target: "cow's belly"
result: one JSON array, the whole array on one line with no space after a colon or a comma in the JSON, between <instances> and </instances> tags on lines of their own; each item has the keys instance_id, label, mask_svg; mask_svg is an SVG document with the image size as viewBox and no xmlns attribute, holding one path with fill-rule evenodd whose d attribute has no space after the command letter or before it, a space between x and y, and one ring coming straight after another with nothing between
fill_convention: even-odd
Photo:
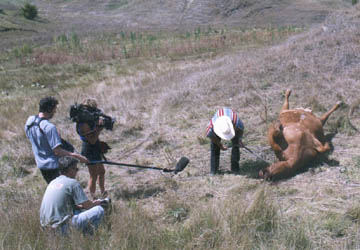
<instances>
[{"instance_id":1,"label":"cow's belly","mask_svg":"<svg viewBox=\"0 0 360 250\"><path fill-rule=\"evenodd\" d=\"M279 119L283 127L289 127L289 131L290 130L294 127L298 126L298 128L302 128L308 132L312 135L316 137L319 141L324 142L324 139L325 141L321 120L314 115L312 113L302 109L296 109L292 110L287 110L280 113Z\"/></svg>"},{"instance_id":2,"label":"cow's belly","mask_svg":"<svg viewBox=\"0 0 360 250\"><path fill-rule=\"evenodd\" d=\"M304 128L299 124L291 124L293 125L289 125L283 128L283 134L285 139L288 144L297 144L301 143L302 139L304 135Z\"/></svg>"},{"instance_id":3,"label":"cow's belly","mask_svg":"<svg viewBox=\"0 0 360 250\"><path fill-rule=\"evenodd\" d=\"M285 127L283 130L285 140L288 144L288 147L283 151L282 155L285 160L292 162L293 165L297 164L301 165L310 161L317 155L313 138L313 135L305 128L299 124L293 124L293 125Z\"/></svg>"}]
</instances>

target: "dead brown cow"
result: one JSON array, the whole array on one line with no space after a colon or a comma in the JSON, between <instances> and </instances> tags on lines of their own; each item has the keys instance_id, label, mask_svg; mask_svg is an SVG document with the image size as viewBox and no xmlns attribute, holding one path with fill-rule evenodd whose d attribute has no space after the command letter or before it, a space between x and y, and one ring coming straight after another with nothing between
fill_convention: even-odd
<instances>
[{"instance_id":1,"label":"dead brown cow","mask_svg":"<svg viewBox=\"0 0 360 250\"><path fill-rule=\"evenodd\" d=\"M334 107L319 118L314 115L309 109L297 108L299 109L289 109L289 97L291 93L291 90L287 90L285 96L285 100L279 115L279 120L271 125L268 131L268 138L270 146L274 151L279 161L260 171L259 176L265 179L279 179L289 177L293 175L299 170L305 167L310 161L314 160L319 153L324 153L330 150L329 144L325 139L323 127L328 118L341 104L339 101Z\"/></svg>"}]
</instances>

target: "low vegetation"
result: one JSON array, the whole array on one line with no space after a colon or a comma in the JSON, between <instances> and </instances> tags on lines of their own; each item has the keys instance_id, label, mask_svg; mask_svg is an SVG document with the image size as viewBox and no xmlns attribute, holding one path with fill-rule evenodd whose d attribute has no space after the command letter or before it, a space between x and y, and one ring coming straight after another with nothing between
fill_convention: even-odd
<instances>
[{"instance_id":1,"label":"low vegetation","mask_svg":"<svg viewBox=\"0 0 360 250\"><path fill-rule=\"evenodd\" d=\"M47 44L25 43L0 52L0 153L0 249L360 249L359 235L360 201L358 194L360 183L360 170L358 129L360 128L358 91L360 70L357 54L360 48L358 29L360 23L359 8L357 4L350 10L335 12L321 25L306 28L293 26L250 29L204 27L179 31L123 31L84 36L74 32L56 34ZM106 166L106 188L113 200L114 209L107 223L91 238L74 231L66 240L40 227L38 212L46 185L35 165L30 146L24 134L24 124L27 116L37 113L38 100L45 95L55 95L61 103L53 120L64 138L70 141L79 151L80 142L68 114L70 105L87 97L95 97L105 113L117 119L114 130L104 132L101 138L113 148L106 158L115 161L171 168L182 155L190 159L189 167L177 175L151 170L113 166ZM293 178L275 183L265 182L257 178L257 172L267 163L241 149L240 174L230 174L230 152L226 151L221 154L221 175L209 177L209 142L204 135L208 121L217 108L229 106L237 111L245 125L244 143L267 162L273 162L275 158L266 141L266 134L269 123L276 119L282 103L284 91L289 87L293 90L290 107L309 107L319 115L341 99L345 104L330 117L325 127L325 133L332 141L333 151ZM89 176L86 166L81 166L78 176L80 183L85 186ZM115 6L122 7L126 1L110 1Z\"/></svg>"},{"instance_id":2,"label":"low vegetation","mask_svg":"<svg viewBox=\"0 0 360 250\"><path fill-rule=\"evenodd\" d=\"M25 6L21 8L21 12L22 14L26 19L33 20L38 16L38 10L36 6L29 3L27 3L24 5Z\"/></svg>"}]
</instances>

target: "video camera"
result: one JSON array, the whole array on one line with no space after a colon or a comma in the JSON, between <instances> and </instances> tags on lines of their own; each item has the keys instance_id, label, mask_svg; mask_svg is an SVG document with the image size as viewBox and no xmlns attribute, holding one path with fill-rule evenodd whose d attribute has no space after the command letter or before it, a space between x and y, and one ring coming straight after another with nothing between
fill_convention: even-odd
<instances>
[{"instance_id":1,"label":"video camera","mask_svg":"<svg viewBox=\"0 0 360 250\"><path fill-rule=\"evenodd\" d=\"M75 104L70 106L70 117L72 121L77 123L81 122L92 123L98 124L99 119L102 118L104 121L104 125L101 126L108 130L112 130L115 122L115 119L111 117L106 115L99 109L94 107L90 107L86 105L80 104Z\"/></svg>"},{"instance_id":2,"label":"video camera","mask_svg":"<svg viewBox=\"0 0 360 250\"><path fill-rule=\"evenodd\" d=\"M101 200L100 206L105 210L106 215L110 215L112 212L112 205L111 198L107 197L107 198Z\"/></svg>"}]
</instances>

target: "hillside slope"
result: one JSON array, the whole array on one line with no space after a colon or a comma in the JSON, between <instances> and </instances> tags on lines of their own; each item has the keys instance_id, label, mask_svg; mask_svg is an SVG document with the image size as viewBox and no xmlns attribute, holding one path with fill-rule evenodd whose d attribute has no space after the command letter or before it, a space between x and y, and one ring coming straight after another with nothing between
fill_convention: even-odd
<instances>
[{"instance_id":1,"label":"hillside slope","mask_svg":"<svg viewBox=\"0 0 360 250\"><path fill-rule=\"evenodd\" d=\"M184 171L176 175L159 171L106 165L106 187L117 209L113 212L111 230L100 231L97 243L77 236L69 237L68 243L56 242L60 248L79 249L285 249L359 249L360 198L358 192L360 185L360 100L359 96L360 78L360 6L334 11L329 1L320 1L311 7L304 4L312 1L295 1L305 8L313 15L329 11L324 20L307 18L302 22L314 22L308 29L274 45L234 47L218 53L202 53L182 58L124 58L95 62L101 65L95 75L85 74L63 88L50 87L25 89L17 88L7 95L2 93L0 125L9 131L1 131L0 199L3 203L0 210L0 239L5 248L51 248L55 238L43 232L38 226L38 210L45 185L32 157L30 146L23 133L23 119L36 111L38 98L45 94L56 95L61 102L54 120L63 136L80 149L80 143L73 124L68 118L68 105L94 95L102 109L118 120L113 131L104 131L101 138L113 148L106 156L111 161L172 168L182 156L187 156L191 161ZM324 128L334 147L332 152L310 165L304 171L289 179L271 183L258 179L257 172L267 164L241 149L240 173L230 173L230 151L221 152L220 175L209 176L210 145L205 136L205 129L212 115L219 107L228 106L237 111L245 126L244 143L269 163L276 160L266 140L266 134L269 123L276 119L282 105L284 91L289 88L293 90L289 107L310 107L316 115L320 115L340 100L345 104L329 118ZM146 27L160 26L168 22L178 24L165 14L181 10L181 2L165 1L139 1L108 1L104 2L88 1L85 10L79 1L55 1L56 5L47 7L50 20L50 10L60 6L57 18L70 14L56 31L70 31L65 24L71 18L85 34L91 26L95 33L116 15L120 18L113 21L114 29L123 14L117 10L130 10L151 18L155 13L155 4L162 4L167 11L161 15L165 20L142 23ZM209 19L218 25L223 19L236 26L237 17L244 15L238 5L256 9L269 1L223 1L223 5L213 4L218 10L215 18L209 18L208 4L197 17L198 23ZM272 6L278 6L284 17L291 16L297 20L291 12L291 1L271 1ZM79 179L85 187L88 177L88 169L80 165ZM141 18L135 15L136 23L130 22L130 30L140 24ZM41 65L33 70L44 71L52 69L49 65ZM261 15L274 8L264 8L257 18L260 23ZM199 7L200 1L193 0L185 3ZM10 235L16 235L21 241L9 240ZM45 2L38 1L39 6L45 10ZM86 17L91 19L88 23L80 21ZM308 24L296 22L296 26ZM31 70L31 66L19 63ZM119 42L112 39L109 44ZM104 13L112 13L107 18ZM75 63L67 63L75 68Z\"/></svg>"},{"instance_id":2,"label":"hillside slope","mask_svg":"<svg viewBox=\"0 0 360 250\"><path fill-rule=\"evenodd\" d=\"M283 0L258 0L254 1L240 0L215 1L211 0L183 0L179 1L167 0L151 0L147 1L135 0L130 1L116 0L94 1L87 0L83 1L78 0L66 1L52 1L36 0L31 2L39 8L39 18L34 21L25 20L18 13L22 1L6 1L0 7L3 11L0 15L0 30L3 34L0 43L2 49L27 42L45 43L51 41L54 36L65 33L74 32L78 34L98 33L100 32L178 30L190 30L199 27L233 27L244 28L273 26L278 27L293 26L300 27L322 22L329 13L336 9L348 7L350 3L335 1Z\"/></svg>"}]
</instances>

